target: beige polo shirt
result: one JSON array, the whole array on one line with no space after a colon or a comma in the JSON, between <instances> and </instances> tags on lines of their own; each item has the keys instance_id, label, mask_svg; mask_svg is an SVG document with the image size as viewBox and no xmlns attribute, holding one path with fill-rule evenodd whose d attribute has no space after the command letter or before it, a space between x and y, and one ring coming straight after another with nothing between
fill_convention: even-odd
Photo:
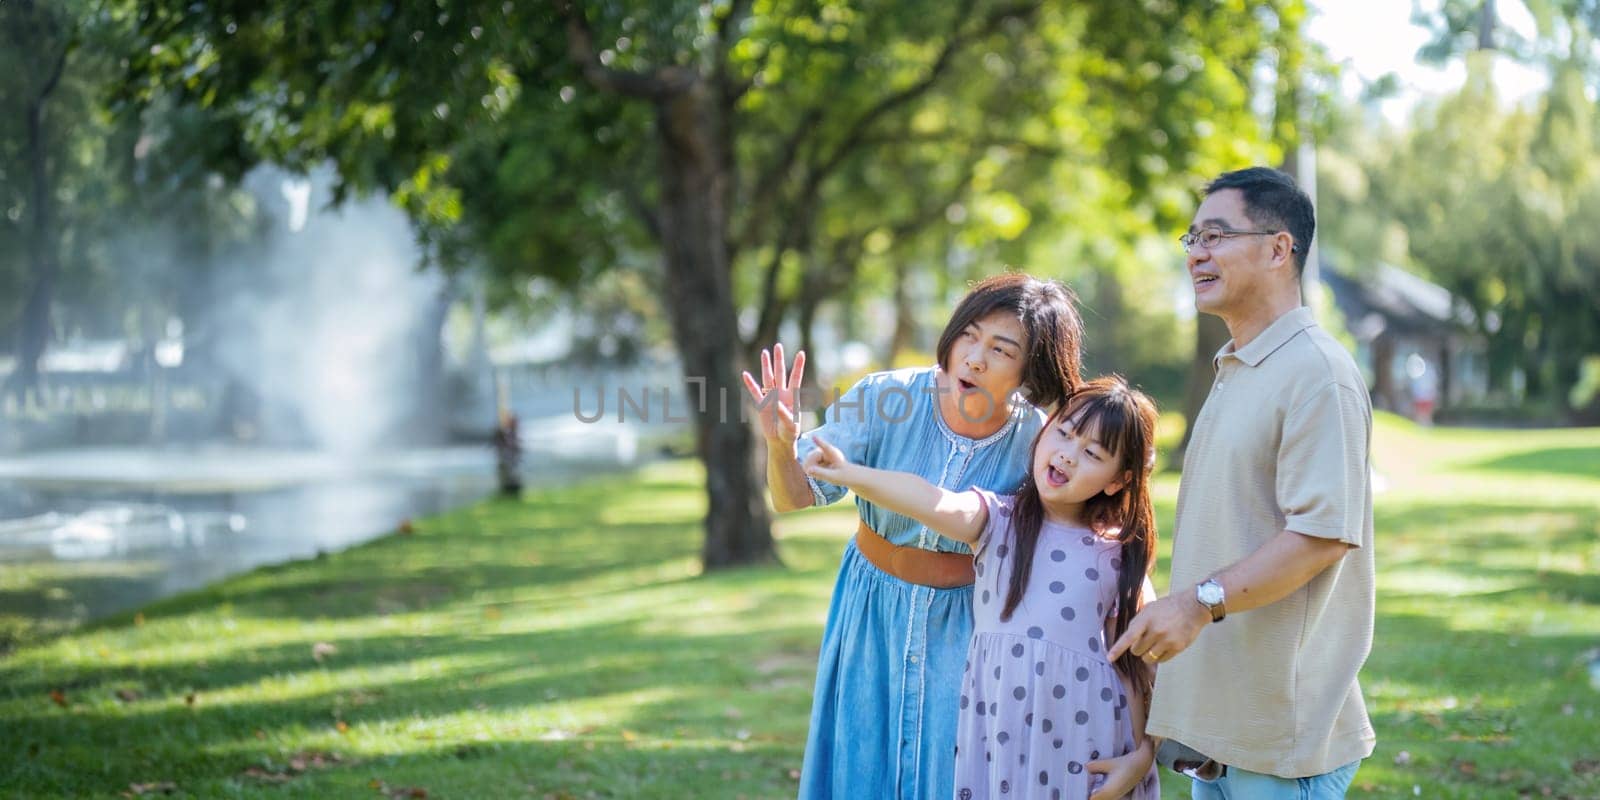
<instances>
[{"instance_id":1,"label":"beige polo shirt","mask_svg":"<svg viewBox=\"0 0 1600 800\"><path fill-rule=\"evenodd\" d=\"M1309 309L1301 307L1282 316L1241 350L1229 342L1217 356L1214 385L1200 413L1184 460L1174 538L1170 587L1184 591L1245 557L1284 530L1356 544L1342 559L1283 600L1206 626L1191 647L1159 668L1147 730L1159 737L1174 738L1227 765L1288 778L1316 776L1372 754L1375 739L1357 679L1372 643L1375 587L1373 514L1369 466L1371 411L1365 385L1350 354L1317 325Z\"/></svg>"}]
</instances>

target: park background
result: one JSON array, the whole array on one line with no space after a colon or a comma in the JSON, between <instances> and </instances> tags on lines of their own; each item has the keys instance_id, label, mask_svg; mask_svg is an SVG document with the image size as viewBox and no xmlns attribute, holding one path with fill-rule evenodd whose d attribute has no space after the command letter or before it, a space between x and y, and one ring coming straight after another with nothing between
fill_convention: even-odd
<instances>
[{"instance_id":1,"label":"park background","mask_svg":"<svg viewBox=\"0 0 1600 800\"><path fill-rule=\"evenodd\" d=\"M1379 584L1377 638L1362 680L1381 740L1356 780L1355 797L1600 797L1600 46L1600 6L1587 0L918 2L827 0L461 1L0 0L0 794L31 797L787 797L797 785L820 627L852 515L848 503L774 519L763 496L758 436L690 398L740 395L737 375L772 340L807 349L818 394L885 366L925 364L946 315L969 282L1009 267L1067 281L1083 301L1088 372L1121 372L1162 401L1159 523L1169 536L1184 436L1226 331L1195 312L1177 241L1207 177L1251 163L1283 167L1314 193L1320 217L1306 300L1361 363L1374 396Z\"/></svg>"}]
</instances>

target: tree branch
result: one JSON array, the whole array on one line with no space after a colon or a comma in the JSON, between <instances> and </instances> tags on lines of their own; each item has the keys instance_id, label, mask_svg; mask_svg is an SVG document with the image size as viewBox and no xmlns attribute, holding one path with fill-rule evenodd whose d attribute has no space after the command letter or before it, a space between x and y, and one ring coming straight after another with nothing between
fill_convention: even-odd
<instances>
[{"instance_id":1,"label":"tree branch","mask_svg":"<svg viewBox=\"0 0 1600 800\"><path fill-rule=\"evenodd\" d=\"M569 58L580 67L586 80L596 88L628 96L652 100L660 100L684 90L694 83L698 76L689 69L674 66L661 68L647 73L609 68L601 63L593 45L594 38L583 9L573 0L551 0L558 14L565 20Z\"/></svg>"},{"instance_id":2,"label":"tree branch","mask_svg":"<svg viewBox=\"0 0 1600 800\"><path fill-rule=\"evenodd\" d=\"M914 84L884 98L858 117L838 146L825 158L808 169L802 187L795 198L795 205L804 207L813 202L823 181L852 153L860 148L872 126L893 110L913 101L933 88L959 53L970 44L991 34L1010 18L1032 14L1039 6L1039 0L1027 0L996 9L976 27L965 32L959 30L970 14L974 0L968 0L957 13L954 29L926 75ZM785 152L765 179L770 179L771 186L758 185L756 195L752 199L757 205L741 239L742 244L753 240L775 201L778 183L789 172L795 154L822 114L821 107L811 110L815 117L803 120L786 144Z\"/></svg>"},{"instance_id":3,"label":"tree branch","mask_svg":"<svg viewBox=\"0 0 1600 800\"><path fill-rule=\"evenodd\" d=\"M753 0L732 0L729 10L718 22L716 36L724 52L731 46L732 42L729 38L729 33L739 22L741 17L748 15Z\"/></svg>"},{"instance_id":4,"label":"tree branch","mask_svg":"<svg viewBox=\"0 0 1600 800\"><path fill-rule=\"evenodd\" d=\"M998 8L993 12L976 28L965 33L953 32L926 75L916 83L884 98L867 110L852 124L844 138L831 154L813 173L812 182L819 182L835 169L859 144L871 127L890 112L920 97L935 86L958 54L968 45L994 32L1009 18L1029 15L1039 7L1038 0L1030 0ZM957 15L957 29L970 13L972 4L970 0Z\"/></svg>"},{"instance_id":5,"label":"tree branch","mask_svg":"<svg viewBox=\"0 0 1600 800\"><path fill-rule=\"evenodd\" d=\"M777 156L758 177L750 197L753 206L740 234L737 238L739 248L743 249L752 244L775 204L778 187L796 162L801 146L823 116L824 111L820 106L809 109L802 117L778 151Z\"/></svg>"},{"instance_id":6,"label":"tree branch","mask_svg":"<svg viewBox=\"0 0 1600 800\"><path fill-rule=\"evenodd\" d=\"M1027 155L1043 157L1058 157L1063 153L1057 145L1031 141L1021 137L1006 135L969 135L959 131L946 130L930 132L919 132L903 130L898 132L869 135L860 140L860 146L864 149L885 145L906 144L965 144L975 148L1002 147L1024 151Z\"/></svg>"}]
</instances>

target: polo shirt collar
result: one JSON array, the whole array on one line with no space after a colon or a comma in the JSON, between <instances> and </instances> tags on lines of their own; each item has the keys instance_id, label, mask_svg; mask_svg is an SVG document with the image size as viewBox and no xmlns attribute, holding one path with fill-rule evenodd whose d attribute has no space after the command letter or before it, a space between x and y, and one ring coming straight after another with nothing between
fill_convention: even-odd
<instances>
[{"instance_id":1,"label":"polo shirt collar","mask_svg":"<svg viewBox=\"0 0 1600 800\"><path fill-rule=\"evenodd\" d=\"M1301 331L1317 323L1310 307L1300 306L1279 317L1260 334L1242 349L1235 349L1234 340L1228 341L1214 358L1214 367L1219 366L1224 357L1233 356L1251 367L1256 367L1270 355L1287 343Z\"/></svg>"}]
</instances>

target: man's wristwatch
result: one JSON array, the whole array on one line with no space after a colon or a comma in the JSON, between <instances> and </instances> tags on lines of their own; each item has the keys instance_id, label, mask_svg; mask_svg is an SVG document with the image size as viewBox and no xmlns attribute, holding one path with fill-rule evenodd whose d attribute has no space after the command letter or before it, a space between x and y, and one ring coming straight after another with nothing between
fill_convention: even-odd
<instances>
[{"instance_id":1,"label":"man's wristwatch","mask_svg":"<svg viewBox=\"0 0 1600 800\"><path fill-rule=\"evenodd\" d=\"M1209 611L1213 622L1222 621L1226 615L1224 587L1214 579L1207 579L1196 586L1196 600Z\"/></svg>"}]
</instances>

